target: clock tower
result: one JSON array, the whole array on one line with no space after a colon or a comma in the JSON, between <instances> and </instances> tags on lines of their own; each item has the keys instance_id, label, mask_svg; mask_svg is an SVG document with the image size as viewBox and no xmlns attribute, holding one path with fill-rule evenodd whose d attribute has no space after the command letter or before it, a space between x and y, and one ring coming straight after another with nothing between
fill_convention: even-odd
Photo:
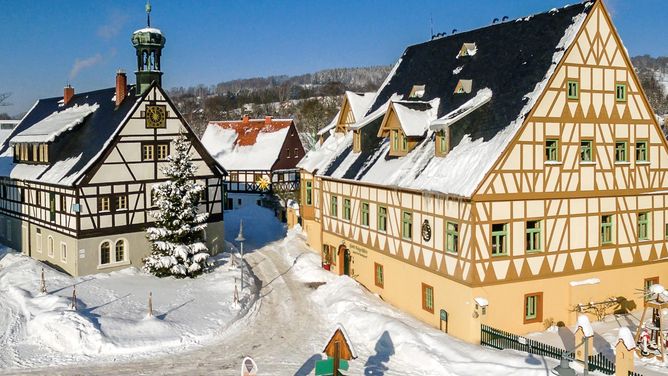
<instances>
[{"instance_id":1,"label":"clock tower","mask_svg":"<svg viewBox=\"0 0 668 376\"><path fill-rule=\"evenodd\" d=\"M136 81L137 95L141 95L150 86L153 81L156 81L158 85L161 85L161 79L162 75L160 59L162 50L164 46L166 39L159 29L151 27L150 22L151 5L148 1L146 5L147 21L147 27L136 31L132 35L132 43L136 50L137 60Z\"/></svg>"}]
</instances>

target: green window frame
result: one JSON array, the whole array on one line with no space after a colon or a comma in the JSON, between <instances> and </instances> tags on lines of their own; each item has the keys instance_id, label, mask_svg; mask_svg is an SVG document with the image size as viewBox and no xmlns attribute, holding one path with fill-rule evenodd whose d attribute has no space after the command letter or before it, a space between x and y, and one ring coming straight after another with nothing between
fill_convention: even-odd
<instances>
[{"instance_id":1,"label":"green window frame","mask_svg":"<svg viewBox=\"0 0 668 376\"><path fill-rule=\"evenodd\" d=\"M609 244L613 242L613 219L612 215L601 215L600 234L601 244Z\"/></svg>"},{"instance_id":2,"label":"green window frame","mask_svg":"<svg viewBox=\"0 0 668 376\"><path fill-rule=\"evenodd\" d=\"M581 162L592 162L593 160L593 141L591 140L581 140L580 153L580 158Z\"/></svg>"},{"instance_id":3,"label":"green window frame","mask_svg":"<svg viewBox=\"0 0 668 376\"><path fill-rule=\"evenodd\" d=\"M345 200L344 198L343 217L346 220L350 220L351 218L351 200L346 198Z\"/></svg>"},{"instance_id":4,"label":"green window frame","mask_svg":"<svg viewBox=\"0 0 668 376\"><path fill-rule=\"evenodd\" d=\"M399 134L398 130L393 130L391 131L392 145L392 150L394 151L398 151L399 149Z\"/></svg>"},{"instance_id":5,"label":"green window frame","mask_svg":"<svg viewBox=\"0 0 668 376\"><path fill-rule=\"evenodd\" d=\"M627 90L626 84L618 83L616 86L615 91L615 95L616 101L621 102L625 102L627 99Z\"/></svg>"},{"instance_id":6,"label":"green window frame","mask_svg":"<svg viewBox=\"0 0 668 376\"><path fill-rule=\"evenodd\" d=\"M387 207L379 206L378 209L378 230L381 231L386 232L387 230Z\"/></svg>"},{"instance_id":7,"label":"green window frame","mask_svg":"<svg viewBox=\"0 0 668 376\"><path fill-rule=\"evenodd\" d=\"M50 220L51 222L55 222L56 218L56 200L55 193L51 192L49 194L49 206Z\"/></svg>"},{"instance_id":8,"label":"green window frame","mask_svg":"<svg viewBox=\"0 0 668 376\"><path fill-rule=\"evenodd\" d=\"M559 149L558 144L558 140L554 139L547 139L545 143L545 152L546 160L549 161L559 161L559 157L558 153Z\"/></svg>"},{"instance_id":9,"label":"green window frame","mask_svg":"<svg viewBox=\"0 0 668 376\"><path fill-rule=\"evenodd\" d=\"M447 222L446 227L446 251L452 253L458 253L458 224L451 222Z\"/></svg>"},{"instance_id":10,"label":"green window frame","mask_svg":"<svg viewBox=\"0 0 668 376\"><path fill-rule=\"evenodd\" d=\"M408 147L408 140L405 134L404 135L402 131L401 136L401 151L407 151Z\"/></svg>"},{"instance_id":11,"label":"green window frame","mask_svg":"<svg viewBox=\"0 0 668 376\"><path fill-rule=\"evenodd\" d=\"M337 217L338 215L338 197L336 196L331 196L330 203L330 215L333 217Z\"/></svg>"},{"instance_id":12,"label":"green window frame","mask_svg":"<svg viewBox=\"0 0 668 376\"><path fill-rule=\"evenodd\" d=\"M648 154L648 142L646 141L640 141L636 142L636 162L645 162L649 161Z\"/></svg>"},{"instance_id":13,"label":"green window frame","mask_svg":"<svg viewBox=\"0 0 668 376\"><path fill-rule=\"evenodd\" d=\"M541 221L536 220L534 221L526 221L526 245L525 250L528 252L538 252L542 251L541 238Z\"/></svg>"},{"instance_id":14,"label":"green window frame","mask_svg":"<svg viewBox=\"0 0 668 376\"><path fill-rule=\"evenodd\" d=\"M542 293L531 293L525 295L524 300L524 323L538 322L542 321Z\"/></svg>"},{"instance_id":15,"label":"green window frame","mask_svg":"<svg viewBox=\"0 0 668 376\"><path fill-rule=\"evenodd\" d=\"M642 212L638 214L638 221L637 225L638 237L639 240L649 240L650 223L650 219L649 212Z\"/></svg>"},{"instance_id":16,"label":"green window frame","mask_svg":"<svg viewBox=\"0 0 668 376\"><path fill-rule=\"evenodd\" d=\"M383 265L376 263L374 263L374 267L375 271L374 275L375 277L375 284L377 287L384 288L384 270Z\"/></svg>"},{"instance_id":17,"label":"green window frame","mask_svg":"<svg viewBox=\"0 0 668 376\"><path fill-rule=\"evenodd\" d=\"M498 223L496 224L492 224L492 231L491 235L492 239L492 248L491 252L492 256L502 256L507 255L507 233L508 223Z\"/></svg>"},{"instance_id":18,"label":"green window frame","mask_svg":"<svg viewBox=\"0 0 668 376\"><path fill-rule=\"evenodd\" d=\"M448 151L447 148L445 131L444 130L440 130L438 133L439 143L439 152L442 153L442 154L447 152Z\"/></svg>"},{"instance_id":19,"label":"green window frame","mask_svg":"<svg viewBox=\"0 0 668 376\"><path fill-rule=\"evenodd\" d=\"M615 161L618 162L628 162L627 143L626 141L618 141L616 142L615 143Z\"/></svg>"},{"instance_id":20,"label":"green window frame","mask_svg":"<svg viewBox=\"0 0 668 376\"><path fill-rule=\"evenodd\" d=\"M361 207L361 224L364 226L369 226L369 203L367 202L362 202Z\"/></svg>"},{"instance_id":21,"label":"green window frame","mask_svg":"<svg viewBox=\"0 0 668 376\"><path fill-rule=\"evenodd\" d=\"M567 84L567 98L570 99L578 99L579 97L579 82L577 81L569 80Z\"/></svg>"},{"instance_id":22,"label":"green window frame","mask_svg":"<svg viewBox=\"0 0 668 376\"><path fill-rule=\"evenodd\" d=\"M422 308L426 311L433 313L434 311L434 291L433 286L428 285L422 282Z\"/></svg>"},{"instance_id":23,"label":"green window frame","mask_svg":"<svg viewBox=\"0 0 668 376\"><path fill-rule=\"evenodd\" d=\"M306 181L305 190L305 199L306 205L310 206L313 204L312 197L312 181Z\"/></svg>"},{"instance_id":24,"label":"green window frame","mask_svg":"<svg viewBox=\"0 0 668 376\"><path fill-rule=\"evenodd\" d=\"M412 226L413 228L412 219L412 212L408 212L404 211L402 215L402 237L405 239L412 239Z\"/></svg>"}]
</instances>

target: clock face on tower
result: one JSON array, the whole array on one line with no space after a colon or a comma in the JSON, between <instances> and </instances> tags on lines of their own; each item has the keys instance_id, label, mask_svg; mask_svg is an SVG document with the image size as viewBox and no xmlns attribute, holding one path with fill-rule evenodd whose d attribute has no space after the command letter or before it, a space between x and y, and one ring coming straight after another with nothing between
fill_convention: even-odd
<instances>
[{"instance_id":1,"label":"clock face on tower","mask_svg":"<svg viewBox=\"0 0 668 376\"><path fill-rule=\"evenodd\" d=\"M166 106L162 105L146 105L145 112L146 128L164 128L166 125Z\"/></svg>"}]
</instances>

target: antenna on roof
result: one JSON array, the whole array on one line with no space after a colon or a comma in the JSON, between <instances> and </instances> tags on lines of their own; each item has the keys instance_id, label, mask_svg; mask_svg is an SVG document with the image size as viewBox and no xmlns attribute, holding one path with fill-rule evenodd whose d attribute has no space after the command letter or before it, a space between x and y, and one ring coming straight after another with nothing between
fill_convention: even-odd
<instances>
[{"instance_id":1,"label":"antenna on roof","mask_svg":"<svg viewBox=\"0 0 668 376\"><path fill-rule=\"evenodd\" d=\"M150 15L151 9L150 0L147 0L146 6L145 7L147 15L147 26L150 27Z\"/></svg>"},{"instance_id":2,"label":"antenna on roof","mask_svg":"<svg viewBox=\"0 0 668 376\"><path fill-rule=\"evenodd\" d=\"M510 18L507 16L503 16L502 18L502 22L504 22L508 20Z\"/></svg>"},{"instance_id":3,"label":"antenna on roof","mask_svg":"<svg viewBox=\"0 0 668 376\"><path fill-rule=\"evenodd\" d=\"M494 24L500 21L499 20L498 18L494 18L492 23Z\"/></svg>"},{"instance_id":4,"label":"antenna on roof","mask_svg":"<svg viewBox=\"0 0 668 376\"><path fill-rule=\"evenodd\" d=\"M434 32L433 21L433 16L430 15L430 34L433 40L434 36Z\"/></svg>"}]
</instances>

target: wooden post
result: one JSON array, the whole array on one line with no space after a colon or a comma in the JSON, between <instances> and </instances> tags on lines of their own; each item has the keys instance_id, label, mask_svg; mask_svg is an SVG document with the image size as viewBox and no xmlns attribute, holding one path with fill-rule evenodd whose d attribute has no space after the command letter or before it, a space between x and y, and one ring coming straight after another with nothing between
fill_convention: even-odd
<instances>
[{"instance_id":1,"label":"wooden post","mask_svg":"<svg viewBox=\"0 0 668 376\"><path fill-rule=\"evenodd\" d=\"M586 356L589 356L593 354L593 341L587 340L585 344L577 349L575 353L576 359L583 362L586 360ZM575 338L575 345L577 346L585 340L584 333L582 327L578 327L574 334Z\"/></svg>"},{"instance_id":2,"label":"wooden post","mask_svg":"<svg viewBox=\"0 0 668 376\"><path fill-rule=\"evenodd\" d=\"M615 364L616 374L621 375L627 375L634 370L634 349L628 349L624 343L625 342L620 338L615 346Z\"/></svg>"},{"instance_id":3,"label":"wooden post","mask_svg":"<svg viewBox=\"0 0 668 376\"><path fill-rule=\"evenodd\" d=\"M45 279L44 268L41 268L41 277L40 292L42 293L46 293L46 286Z\"/></svg>"},{"instance_id":4,"label":"wooden post","mask_svg":"<svg viewBox=\"0 0 668 376\"><path fill-rule=\"evenodd\" d=\"M235 279L234 296L234 303L237 304L239 303L239 296L237 287L236 282L236 277Z\"/></svg>"},{"instance_id":5,"label":"wooden post","mask_svg":"<svg viewBox=\"0 0 668 376\"><path fill-rule=\"evenodd\" d=\"M335 376L339 376L340 358L340 342L338 341L334 343L334 345L335 349L333 361L333 375Z\"/></svg>"},{"instance_id":6,"label":"wooden post","mask_svg":"<svg viewBox=\"0 0 668 376\"><path fill-rule=\"evenodd\" d=\"M152 298L152 292L149 292L148 307L148 315L149 317L153 317L153 313Z\"/></svg>"}]
</instances>

